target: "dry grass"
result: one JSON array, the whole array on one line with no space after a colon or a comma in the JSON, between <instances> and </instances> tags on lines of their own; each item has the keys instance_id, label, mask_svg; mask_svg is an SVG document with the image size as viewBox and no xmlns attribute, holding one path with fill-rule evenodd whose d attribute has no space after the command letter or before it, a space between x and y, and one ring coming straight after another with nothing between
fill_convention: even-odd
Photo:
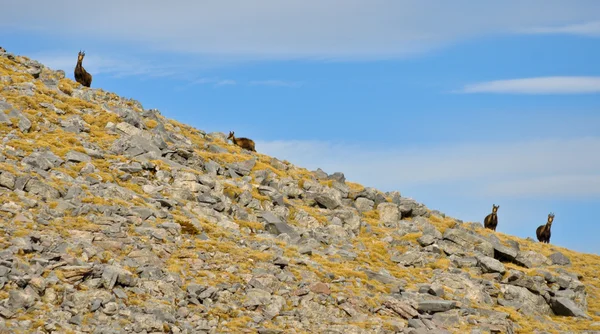
<instances>
[{"instance_id":1,"label":"dry grass","mask_svg":"<svg viewBox=\"0 0 600 334\"><path fill-rule=\"evenodd\" d=\"M155 128L158 124L158 122L152 119L150 119L145 121L145 124L147 128L151 129Z\"/></svg>"},{"instance_id":2,"label":"dry grass","mask_svg":"<svg viewBox=\"0 0 600 334\"><path fill-rule=\"evenodd\" d=\"M456 226L457 222L453 218L447 217L442 218L440 217L435 216L431 215L429 219L430 223L434 225L440 232L444 233L446 229L454 228Z\"/></svg>"},{"instance_id":3,"label":"dry grass","mask_svg":"<svg viewBox=\"0 0 600 334\"><path fill-rule=\"evenodd\" d=\"M357 183L350 182L346 182L346 183L347 184L351 191L358 192L362 191L366 188L365 187Z\"/></svg>"}]
</instances>

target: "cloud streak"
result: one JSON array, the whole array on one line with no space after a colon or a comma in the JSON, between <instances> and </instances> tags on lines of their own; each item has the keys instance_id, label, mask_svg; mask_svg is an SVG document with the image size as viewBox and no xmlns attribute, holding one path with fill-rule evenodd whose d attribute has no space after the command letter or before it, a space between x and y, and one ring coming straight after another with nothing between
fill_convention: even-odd
<instances>
[{"instance_id":1,"label":"cloud streak","mask_svg":"<svg viewBox=\"0 0 600 334\"><path fill-rule=\"evenodd\" d=\"M256 81L251 81L248 83L252 86L265 86L284 87L298 87L302 85L302 83L300 82L291 81L279 80L260 80Z\"/></svg>"},{"instance_id":2,"label":"cloud streak","mask_svg":"<svg viewBox=\"0 0 600 334\"><path fill-rule=\"evenodd\" d=\"M374 148L348 144L312 141L285 141L257 142L260 151L310 169L323 168L326 172L343 171L349 179L385 189L402 189L408 187L434 186L456 193L460 192L472 196L498 196L529 197L533 196L558 198L584 196L600 196L600 156L589 152L600 152L600 137L586 137L564 140L552 139L521 142L438 146L405 148Z\"/></svg>"},{"instance_id":3,"label":"cloud streak","mask_svg":"<svg viewBox=\"0 0 600 334\"><path fill-rule=\"evenodd\" d=\"M169 77L181 75L183 72L180 66L154 62L144 61L140 59L132 58L117 58L95 53L87 53L84 62L84 66L86 70L95 75L107 75L115 77L140 76L153 77ZM66 54L63 52L47 51L30 54L30 58L38 61L46 66L55 70L64 70L67 74L72 73L77 61L76 54Z\"/></svg>"},{"instance_id":4,"label":"cloud streak","mask_svg":"<svg viewBox=\"0 0 600 334\"><path fill-rule=\"evenodd\" d=\"M600 77L586 76L553 76L551 77L540 77L490 81L466 85L464 88L455 92L462 93L488 93L511 94L587 94L600 93Z\"/></svg>"},{"instance_id":5,"label":"cloud streak","mask_svg":"<svg viewBox=\"0 0 600 334\"><path fill-rule=\"evenodd\" d=\"M245 60L284 59L348 60L383 59L411 56L463 40L490 34L505 34L522 33L540 27L563 27L550 29L546 28L545 33L559 33L564 31L583 32L597 31L594 23L600 11L600 2L593 0L582 0L575 2L551 0L510 0L482 3L465 0L446 2L435 1L345 0L312 1L294 0L260 0L254 1L226 0L210 2L187 0L174 0L169 7L159 0L131 0L126 2L107 0L102 2L67 0L52 2L33 0L26 2L15 1L3 8L3 17L0 27L7 31L52 32L53 37L75 39L89 45L102 41L121 42L151 50L188 53L219 59L236 58ZM56 20L56 17L68 17L68 20Z\"/></svg>"},{"instance_id":6,"label":"cloud streak","mask_svg":"<svg viewBox=\"0 0 600 334\"><path fill-rule=\"evenodd\" d=\"M565 34L580 35L592 37L600 37L600 21L593 21L584 23L550 27L542 27L532 28L524 32L526 33L541 34Z\"/></svg>"},{"instance_id":7,"label":"cloud streak","mask_svg":"<svg viewBox=\"0 0 600 334\"><path fill-rule=\"evenodd\" d=\"M260 80L242 81L229 78L211 77L207 77L193 78L192 75L201 71L201 68L187 62L179 62L175 63L131 57L113 57L101 54L88 52L84 61L84 68L95 75L104 75L114 77L127 77L131 76L150 77L172 77L186 81L191 85L211 85L215 87L244 85L253 86L282 87L299 87L303 84L301 82L272 79L270 80ZM73 72L76 62L76 56L62 52L52 51L31 53L30 57L55 70L63 70L68 74Z\"/></svg>"}]
</instances>

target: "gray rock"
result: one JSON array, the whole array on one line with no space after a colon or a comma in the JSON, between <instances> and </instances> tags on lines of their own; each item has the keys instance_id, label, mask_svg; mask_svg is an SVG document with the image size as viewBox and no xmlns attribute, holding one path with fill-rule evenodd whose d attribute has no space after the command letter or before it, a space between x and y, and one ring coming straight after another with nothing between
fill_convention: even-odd
<instances>
[{"instance_id":1,"label":"gray rock","mask_svg":"<svg viewBox=\"0 0 600 334\"><path fill-rule=\"evenodd\" d=\"M511 247L507 247L503 245L498 242L499 243L493 243L494 252L494 258L500 260L513 261L518 255L518 250L515 249Z\"/></svg>"},{"instance_id":2,"label":"gray rock","mask_svg":"<svg viewBox=\"0 0 600 334\"><path fill-rule=\"evenodd\" d=\"M392 275L379 273L371 271L372 270L363 269L362 271L366 273L368 278L371 279L378 281L385 284L389 284L396 285L400 284L400 281L394 277Z\"/></svg>"},{"instance_id":3,"label":"gray rock","mask_svg":"<svg viewBox=\"0 0 600 334\"><path fill-rule=\"evenodd\" d=\"M7 171L1 171L0 178L0 186L7 188L14 191L15 187L16 177L11 173Z\"/></svg>"},{"instance_id":4,"label":"gray rock","mask_svg":"<svg viewBox=\"0 0 600 334\"><path fill-rule=\"evenodd\" d=\"M524 275L525 274L521 271L510 269L506 278L505 277L505 282L512 282L517 280L523 277Z\"/></svg>"},{"instance_id":5,"label":"gray rock","mask_svg":"<svg viewBox=\"0 0 600 334\"><path fill-rule=\"evenodd\" d=\"M422 320L420 319L414 318L408 320L408 327L411 328L417 328L415 329L425 328L426 330L426 327Z\"/></svg>"},{"instance_id":6,"label":"gray rock","mask_svg":"<svg viewBox=\"0 0 600 334\"><path fill-rule=\"evenodd\" d=\"M281 330L269 328L258 328L257 330L259 334L280 334L284 332Z\"/></svg>"},{"instance_id":7,"label":"gray rock","mask_svg":"<svg viewBox=\"0 0 600 334\"><path fill-rule=\"evenodd\" d=\"M379 217L381 222L386 226L394 227L399 222L402 216L397 204L392 203L384 202L386 203L381 203L377 205L377 209L379 213Z\"/></svg>"},{"instance_id":8,"label":"gray rock","mask_svg":"<svg viewBox=\"0 0 600 334\"><path fill-rule=\"evenodd\" d=\"M119 170L129 173L134 173L141 172L143 169L142 165L138 162L130 162L132 163L128 163L120 164L118 167Z\"/></svg>"},{"instance_id":9,"label":"gray rock","mask_svg":"<svg viewBox=\"0 0 600 334\"><path fill-rule=\"evenodd\" d=\"M127 122L121 122L117 124L116 123L115 129L119 132L126 135L132 136L136 135L140 136L144 136L150 139L150 135L142 130L138 128L134 125L130 124ZM112 110L108 110L111 111L112 113Z\"/></svg>"},{"instance_id":10,"label":"gray rock","mask_svg":"<svg viewBox=\"0 0 600 334\"><path fill-rule=\"evenodd\" d=\"M410 305L402 301L394 299L388 299L382 304L393 311L397 314L406 319L411 319L416 317L419 313Z\"/></svg>"},{"instance_id":11,"label":"gray rock","mask_svg":"<svg viewBox=\"0 0 600 334\"><path fill-rule=\"evenodd\" d=\"M421 312L430 313L443 312L448 311L456 307L456 301L442 300L419 300L417 304L417 310Z\"/></svg>"},{"instance_id":12,"label":"gray rock","mask_svg":"<svg viewBox=\"0 0 600 334\"><path fill-rule=\"evenodd\" d=\"M56 199L61 197L61 193L56 189L49 185L48 185L36 178L31 178L33 179L28 180L25 186L25 191L26 191L32 194L41 196L47 199Z\"/></svg>"},{"instance_id":13,"label":"gray rock","mask_svg":"<svg viewBox=\"0 0 600 334\"><path fill-rule=\"evenodd\" d=\"M10 104L4 100L0 100L0 123L12 125L11 119L15 118L18 119L18 126L21 132L28 132L31 128L32 124L30 120L20 111L16 109ZM32 90L31 92L32 96L33 94ZM8 111L8 113L5 112Z\"/></svg>"},{"instance_id":14,"label":"gray rock","mask_svg":"<svg viewBox=\"0 0 600 334\"><path fill-rule=\"evenodd\" d=\"M331 210L335 209L341 205L341 202L331 194L327 193L322 193L320 194L319 194L314 198L317 203L330 210Z\"/></svg>"},{"instance_id":15,"label":"gray rock","mask_svg":"<svg viewBox=\"0 0 600 334\"><path fill-rule=\"evenodd\" d=\"M208 150L209 151L215 153L228 153L228 151L227 149L217 145L213 144L209 144L207 148Z\"/></svg>"},{"instance_id":16,"label":"gray rock","mask_svg":"<svg viewBox=\"0 0 600 334\"><path fill-rule=\"evenodd\" d=\"M367 198L363 197L358 197L355 202L355 207L361 212L363 212L373 210L375 203L375 202Z\"/></svg>"},{"instance_id":17,"label":"gray rock","mask_svg":"<svg viewBox=\"0 0 600 334\"><path fill-rule=\"evenodd\" d=\"M552 261L552 264L566 266L571 264L571 263L570 259L563 254L559 252L555 252L549 256L550 261Z\"/></svg>"},{"instance_id":18,"label":"gray rock","mask_svg":"<svg viewBox=\"0 0 600 334\"><path fill-rule=\"evenodd\" d=\"M0 266L0 277L5 277L7 276L11 269L7 267L4 266Z\"/></svg>"},{"instance_id":19,"label":"gray rock","mask_svg":"<svg viewBox=\"0 0 600 334\"><path fill-rule=\"evenodd\" d=\"M459 229L448 229L444 232L443 237L444 239L449 240L461 246L463 249L474 250L481 252L485 256L494 257L494 247L490 242L479 236L474 234L470 234L467 230Z\"/></svg>"},{"instance_id":20,"label":"gray rock","mask_svg":"<svg viewBox=\"0 0 600 334\"><path fill-rule=\"evenodd\" d=\"M485 256L482 256L478 258L479 265L482 269L484 273L499 273L503 275L506 271L506 270L503 264L499 261L493 258Z\"/></svg>"},{"instance_id":21,"label":"gray rock","mask_svg":"<svg viewBox=\"0 0 600 334\"><path fill-rule=\"evenodd\" d=\"M404 266L421 266L426 263L430 262L427 258L425 254L417 251L410 251L405 253L393 255L390 260Z\"/></svg>"},{"instance_id":22,"label":"gray rock","mask_svg":"<svg viewBox=\"0 0 600 334\"><path fill-rule=\"evenodd\" d=\"M146 220L152 216L154 215L154 210L150 209L146 207L132 207L131 209L133 212L135 214L141 218L142 220Z\"/></svg>"},{"instance_id":23,"label":"gray rock","mask_svg":"<svg viewBox=\"0 0 600 334\"><path fill-rule=\"evenodd\" d=\"M256 164L256 160L254 159L250 159L242 162L230 163L228 166L228 168L238 174L244 176L249 175L252 170Z\"/></svg>"},{"instance_id":24,"label":"gray rock","mask_svg":"<svg viewBox=\"0 0 600 334\"><path fill-rule=\"evenodd\" d=\"M125 269L110 265L105 267L102 273L102 282L105 288L111 289L117 284L132 287L136 285L137 281L135 277L132 273Z\"/></svg>"},{"instance_id":25,"label":"gray rock","mask_svg":"<svg viewBox=\"0 0 600 334\"><path fill-rule=\"evenodd\" d=\"M441 298L442 297L445 295L444 290L442 286L438 284L432 284L429 288L427 292L430 294Z\"/></svg>"},{"instance_id":26,"label":"gray rock","mask_svg":"<svg viewBox=\"0 0 600 334\"><path fill-rule=\"evenodd\" d=\"M91 157L84 153L79 152L75 151L70 151L66 154L65 158L67 161L76 162L89 162L91 161Z\"/></svg>"},{"instance_id":27,"label":"gray rock","mask_svg":"<svg viewBox=\"0 0 600 334\"><path fill-rule=\"evenodd\" d=\"M539 267L552 264L548 258L541 254L537 253L533 251L528 251L526 252L519 252L518 256L515 258L514 262L524 267L528 268L532 268Z\"/></svg>"},{"instance_id":28,"label":"gray rock","mask_svg":"<svg viewBox=\"0 0 600 334\"><path fill-rule=\"evenodd\" d=\"M398 205L400 211L403 218L416 217L428 217L429 215L428 211L425 205L421 204L410 198L401 197L396 199L394 203Z\"/></svg>"},{"instance_id":29,"label":"gray rock","mask_svg":"<svg viewBox=\"0 0 600 334\"><path fill-rule=\"evenodd\" d=\"M244 307L251 307L256 306L267 305L271 300L271 293L261 289L251 288L246 293L246 299L243 303Z\"/></svg>"},{"instance_id":30,"label":"gray rock","mask_svg":"<svg viewBox=\"0 0 600 334\"><path fill-rule=\"evenodd\" d=\"M551 298L549 303L551 306L555 314L563 316L571 316L583 318L588 319L592 319L571 300L563 297L556 298Z\"/></svg>"},{"instance_id":31,"label":"gray rock","mask_svg":"<svg viewBox=\"0 0 600 334\"><path fill-rule=\"evenodd\" d=\"M70 117L65 120L61 120L60 123L61 127L66 131L78 134L84 132L90 132L90 125L83 120L79 115L75 115ZM55 112L60 113L59 108Z\"/></svg>"},{"instance_id":32,"label":"gray rock","mask_svg":"<svg viewBox=\"0 0 600 334\"><path fill-rule=\"evenodd\" d=\"M22 161L36 168L46 171L50 169L55 167L59 167L65 161L50 151L43 152L37 152L33 153Z\"/></svg>"},{"instance_id":33,"label":"gray rock","mask_svg":"<svg viewBox=\"0 0 600 334\"><path fill-rule=\"evenodd\" d=\"M9 290L9 296L7 304L9 308L15 311L18 309L27 309L31 307L35 304L37 298L37 293L31 288L27 288L23 290Z\"/></svg>"},{"instance_id":34,"label":"gray rock","mask_svg":"<svg viewBox=\"0 0 600 334\"><path fill-rule=\"evenodd\" d=\"M12 122L11 122L7 112L5 111L12 111L14 108L11 104L5 101L3 97L0 97L0 123L2 123L12 125Z\"/></svg>"},{"instance_id":35,"label":"gray rock","mask_svg":"<svg viewBox=\"0 0 600 334\"><path fill-rule=\"evenodd\" d=\"M458 325L460 322L460 317L457 311L455 310L451 310L451 311L435 313L432 318L432 320L437 326L441 327L446 328Z\"/></svg>"},{"instance_id":36,"label":"gray rock","mask_svg":"<svg viewBox=\"0 0 600 334\"><path fill-rule=\"evenodd\" d=\"M119 305L115 302L107 302L102 309L102 313L103 312L109 316L114 315L119 311Z\"/></svg>"},{"instance_id":37,"label":"gray rock","mask_svg":"<svg viewBox=\"0 0 600 334\"><path fill-rule=\"evenodd\" d=\"M502 305L512 307L529 316L537 314L542 315L551 315L552 313L544 298L531 292L527 289L523 287L510 285L506 284L502 284L500 289L503 295L503 300L499 299L498 302Z\"/></svg>"},{"instance_id":38,"label":"gray rock","mask_svg":"<svg viewBox=\"0 0 600 334\"><path fill-rule=\"evenodd\" d=\"M270 233L275 235L286 234L293 240L296 240L300 238L299 234L297 233L295 229L286 223L282 222L280 218L276 216L272 213L268 211L263 211L258 214L258 218L264 222L265 222L265 229Z\"/></svg>"},{"instance_id":39,"label":"gray rock","mask_svg":"<svg viewBox=\"0 0 600 334\"><path fill-rule=\"evenodd\" d=\"M425 234L417 239L417 242L423 247L429 246L429 245L433 244L436 240L436 239L433 235L429 234Z\"/></svg>"},{"instance_id":40,"label":"gray rock","mask_svg":"<svg viewBox=\"0 0 600 334\"><path fill-rule=\"evenodd\" d=\"M314 252L312 251L318 248L320 244L317 240L310 238L311 239L306 239L301 241L298 246L298 252L301 254L305 254L310 255Z\"/></svg>"},{"instance_id":41,"label":"gray rock","mask_svg":"<svg viewBox=\"0 0 600 334\"><path fill-rule=\"evenodd\" d=\"M68 321L68 323L73 324L79 326L81 326L83 322L83 317L80 312L77 314L71 317Z\"/></svg>"},{"instance_id":42,"label":"gray rock","mask_svg":"<svg viewBox=\"0 0 600 334\"><path fill-rule=\"evenodd\" d=\"M64 115L65 113L65 111L57 108L56 107L54 104L50 103L41 102L39 105L56 113L60 115Z\"/></svg>"},{"instance_id":43,"label":"gray rock","mask_svg":"<svg viewBox=\"0 0 600 334\"><path fill-rule=\"evenodd\" d=\"M346 180L344 174L341 172L336 172L326 177L330 180L332 180L336 181L340 183L345 183Z\"/></svg>"}]
</instances>

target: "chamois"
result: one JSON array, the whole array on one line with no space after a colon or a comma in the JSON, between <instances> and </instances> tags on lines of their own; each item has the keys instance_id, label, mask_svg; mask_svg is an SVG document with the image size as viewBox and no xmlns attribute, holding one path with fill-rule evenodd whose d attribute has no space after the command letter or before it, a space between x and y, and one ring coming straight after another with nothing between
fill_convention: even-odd
<instances>
[{"instance_id":1,"label":"chamois","mask_svg":"<svg viewBox=\"0 0 600 334\"><path fill-rule=\"evenodd\" d=\"M236 138L233 131L230 131L228 138L227 136L228 141L230 138L234 144L242 148L247 150L256 152L255 148L255 144L253 140L246 138Z\"/></svg>"},{"instance_id":2,"label":"chamois","mask_svg":"<svg viewBox=\"0 0 600 334\"><path fill-rule=\"evenodd\" d=\"M77 82L83 85L84 86L89 87L91 86L92 78L91 74L86 71L82 66L82 62L85 56L85 51L79 51L78 56L77 64L74 71L74 76Z\"/></svg>"},{"instance_id":3,"label":"chamois","mask_svg":"<svg viewBox=\"0 0 600 334\"><path fill-rule=\"evenodd\" d=\"M548 219L546 224L540 226L536 229L536 233L538 241L544 243L549 243L551 235L551 227L554 217L554 213L550 213L549 215L548 213Z\"/></svg>"},{"instance_id":4,"label":"chamois","mask_svg":"<svg viewBox=\"0 0 600 334\"><path fill-rule=\"evenodd\" d=\"M485 218L484 221L484 227L492 230L495 231L498 223L497 211L499 207L499 205L497 206L493 203L492 213L488 214Z\"/></svg>"}]
</instances>

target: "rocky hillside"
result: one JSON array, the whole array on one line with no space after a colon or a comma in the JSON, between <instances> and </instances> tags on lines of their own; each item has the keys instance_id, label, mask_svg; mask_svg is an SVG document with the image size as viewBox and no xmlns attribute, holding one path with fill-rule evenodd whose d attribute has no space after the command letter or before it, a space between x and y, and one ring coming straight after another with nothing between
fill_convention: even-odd
<instances>
[{"instance_id":1,"label":"rocky hillside","mask_svg":"<svg viewBox=\"0 0 600 334\"><path fill-rule=\"evenodd\" d=\"M396 192L386 193L347 181L341 172L310 171L262 154L245 151L226 142L224 133L208 133L163 117L158 110L144 109L141 103L95 88L86 88L35 61L0 50L0 332L13 333L483 333L578 332L600 330L600 257L484 230L479 222L467 223L444 215Z\"/></svg>"}]
</instances>

